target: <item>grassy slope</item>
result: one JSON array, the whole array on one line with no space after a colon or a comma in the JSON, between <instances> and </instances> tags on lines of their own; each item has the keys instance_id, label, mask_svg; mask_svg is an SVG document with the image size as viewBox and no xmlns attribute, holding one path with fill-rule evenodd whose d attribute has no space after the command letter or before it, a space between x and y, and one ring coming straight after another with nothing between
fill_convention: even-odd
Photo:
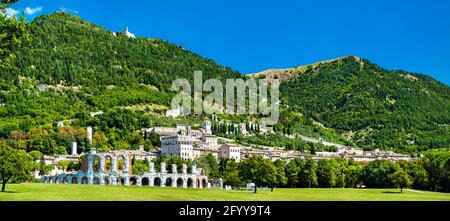
<instances>
[{"instance_id":1,"label":"grassy slope","mask_svg":"<svg viewBox=\"0 0 450 221\"><path fill-rule=\"evenodd\" d=\"M159 188L155 187L122 187L100 186L78 185L32 184L27 183L23 184L11 184L7 185L7 192L3 193L0 192L0 201L77 201L91 201L95 200L104 201L163 201L167 200L178 201L200 201L204 200L247 201L450 201L450 194L411 190L406 190L402 193L395 189L276 189L273 193L266 191L255 194L250 191L238 191L226 192L222 190L192 189Z\"/></svg>"}]
</instances>

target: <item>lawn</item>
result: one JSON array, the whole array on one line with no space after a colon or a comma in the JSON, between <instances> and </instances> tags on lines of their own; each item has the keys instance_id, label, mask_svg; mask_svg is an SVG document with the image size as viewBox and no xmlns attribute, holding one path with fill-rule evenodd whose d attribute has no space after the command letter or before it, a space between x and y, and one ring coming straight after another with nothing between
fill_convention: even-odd
<instances>
[{"instance_id":1,"label":"lawn","mask_svg":"<svg viewBox=\"0 0 450 221\"><path fill-rule=\"evenodd\" d=\"M318 189L275 189L273 193L269 190L261 191L255 194L251 191L229 191L213 189L187 189L129 186L131 187L115 186L85 185L69 185L29 183L23 183L21 184L8 184L5 193L0 192L0 201L105 201L203 201L207 200L216 201L218 200L223 201L450 201L450 193L438 193L425 191L411 190L404 190L402 194L396 189Z\"/></svg>"}]
</instances>

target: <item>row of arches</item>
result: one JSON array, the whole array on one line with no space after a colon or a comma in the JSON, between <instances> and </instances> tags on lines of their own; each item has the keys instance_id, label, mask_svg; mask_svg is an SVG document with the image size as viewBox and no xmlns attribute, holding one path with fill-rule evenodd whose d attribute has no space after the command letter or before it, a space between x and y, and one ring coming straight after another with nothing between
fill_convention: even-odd
<instances>
[{"instance_id":1,"label":"row of arches","mask_svg":"<svg viewBox=\"0 0 450 221\"><path fill-rule=\"evenodd\" d=\"M121 154L116 155L106 154L98 155L100 154L93 154L91 159L88 156L88 161L92 162L88 163L89 167L91 167L93 172L97 172L108 173L113 171L120 172L128 172L128 171L130 167L130 161L129 157Z\"/></svg>"},{"instance_id":2,"label":"row of arches","mask_svg":"<svg viewBox=\"0 0 450 221\"><path fill-rule=\"evenodd\" d=\"M131 176L128 181L128 185L153 186L178 187L181 188L208 188L208 182L204 179L194 179L190 177L184 179L181 177L168 177L164 178L158 177L146 177L138 178L140 177ZM89 184L89 180L87 176L83 176L80 180L75 176L64 176L61 181L61 184ZM108 176L103 178L104 179L103 184L110 185L114 183L118 185L126 185L125 177L121 177L113 178ZM49 183L53 183L60 184L60 177L56 177L49 177L45 178L44 182ZM95 185L101 184L99 177L95 176L92 183Z\"/></svg>"}]
</instances>

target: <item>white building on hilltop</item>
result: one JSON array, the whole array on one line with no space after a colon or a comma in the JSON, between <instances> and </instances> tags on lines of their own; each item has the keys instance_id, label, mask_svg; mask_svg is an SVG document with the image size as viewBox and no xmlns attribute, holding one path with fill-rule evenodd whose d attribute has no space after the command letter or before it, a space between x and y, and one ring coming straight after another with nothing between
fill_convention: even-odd
<instances>
[{"instance_id":1,"label":"white building on hilltop","mask_svg":"<svg viewBox=\"0 0 450 221\"><path fill-rule=\"evenodd\" d=\"M133 33L129 32L128 25L123 32L113 32L113 34L116 38L117 37L122 35L125 36L129 38L135 38L135 35Z\"/></svg>"}]
</instances>

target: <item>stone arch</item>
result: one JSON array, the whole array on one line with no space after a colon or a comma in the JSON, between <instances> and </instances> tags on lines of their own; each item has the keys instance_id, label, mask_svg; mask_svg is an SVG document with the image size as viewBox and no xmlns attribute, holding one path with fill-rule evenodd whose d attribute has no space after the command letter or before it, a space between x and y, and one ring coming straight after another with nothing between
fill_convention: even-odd
<instances>
[{"instance_id":1,"label":"stone arch","mask_svg":"<svg viewBox=\"0 0 450 221\"><path fill-rule=\"evenodd\" d=\"M82 184L88 184L88 179L85 175L83 178L82 176L81 183Z\"/></svg>"},{"instance_id":2,"label":"stone arch","mask_svg":"<svg viewBox=\"0 0 450 221\"><path fill-rule=\"evenodd\" d=\"M137 185L138 180L139 179L133 176L129 178L129 181L130 185Z\"/></svg>"},{"instance_id":3,"label":"stone arch","mask_svg":"<svg viewBox=\"0 0 450 221\"><path fill-rule=\"evenodd\" d=\"M117 185L124 185L125 183L125 178L123 177L118 177L117 180Z\"/></svg>"},{"instance_id":4,"label":"stone arch","mask_svg":"<svg viewBox=\"0 0 450 221\"><path fill-rule=\"evenodd\" d=\"M62 182L64 184L68 184L69 183L69 179L68 176L64 176Z\"/></svg>"},{"instance_id":5,"label":"stone arch","mask_svg":"<svg viewBox=\"0 0 450 221\"><path fill-rule=\"evenodd\" d=\"M149 186L150 185L150 181L148 177L143 177L141 182L142 184L140 185L145 186Z\"/></svg>"},{"instance_id":6,"label":"stone arch","mask_svg":"<svg viewBox=\"0 0 450 221\"><path fill-rule=\"evenodd\" d=\"M100 180L99 177L94 177L93 180L93 184L100 184Z\"/></svg>"},{"instance_id":7,"label":"stone arch","mask_svg":"<svg viewBox=\"0 0 450 221\"><path fill-rule=\"evenodd\" d=\"M165 181L165 186L167 187L171 187L174 181L173 180L171 177L167 177Z\"/></svg>"},{"instance_id":8,"label":"stone arch","mask_svg":"<svg viewBox=\"0 0 450 221\"><path fill-rule=\"evenodd\" d=\"M177 188L178 187L183 187L184 186L184 182L183 178L179 177L176 181Z\"/></svg>"},{"instance_id":9,"label":"stone arch","mask_svg":"<svg viewBox=\"0 0 450 221\"><path fill-rule=\"evenodd\" d=\"M92 171L96 172L100 172L101 170L102 165L101 164L101 157L98 155L93 155L92 160Z\"/></svg>"},{"instance_id":10,"label":"stone arch","mask_svg":"<svg viewBox=\"0 0 450 221\"><path fill-rule=\"evenodd\" d=\"M71 180L71 183L74 184L78 184L78 181L77 177L73 176Z\"/></svg>"},{"instance_id":11,"label":"stone arch","mask_svg":"<svg viewBox=\"0 0 450 221\"><path fill-rule=\"evenodd\" d=\"M189 177L187 180L187 187L192 188L194 187L194 180L193 179Z\"/></svg>"},{"instance_id":12,"label":"stone arch","mask_svg":"<svg viewBox=\"0 0 450 221\"><path fill-rule=\"evenodd\" d=\"M161 186L162 182L161 178L157 177L155 177L154 180L154 186Z\"/></svg>"},{"instance_id":13,"label":"stone arch","mask_svg":"<svg viewBox=\"0 0 450 221\"><path fill-rule=\"evenodd\" d=\"M117 169L117 171L126 173L129 171L126 171L127 167L128 167L127 164L128 164L127 159L125 155L119 154L116 159Z\"/></svg>"},{"instance_id":14,"label":"stone arch","mask_svg":"<svg viewBox=\"0 0 450 221\"><path fill-rule=\"evenodd\" d=\"M202 179L202 186L203 188L207 188L208 186L206 179Z\"/></svg>"},{"instance_id":15,"label":"stone arch","mask_svg":"<svg viewBox=\"0 0 450 221\"><path fill-rule=\"evenodd\" d=\"M103 166L103 171L104 173L108 173L112 171L116 171L113 169L114 163L113 164L114 159L113 156L109 154L105 154L103 157L103 163L102 168Z\"/></svg>"},{"instance_id":16,"label":"stone arch","mask_svg":"<svg viewBox=\"0 0 450 221\"><path fill-rule=\"evenodd\" d=\"M110 177L104 177L104 183L105 185L109 185L110 183Z\"/></svg>"}]
</instances>

